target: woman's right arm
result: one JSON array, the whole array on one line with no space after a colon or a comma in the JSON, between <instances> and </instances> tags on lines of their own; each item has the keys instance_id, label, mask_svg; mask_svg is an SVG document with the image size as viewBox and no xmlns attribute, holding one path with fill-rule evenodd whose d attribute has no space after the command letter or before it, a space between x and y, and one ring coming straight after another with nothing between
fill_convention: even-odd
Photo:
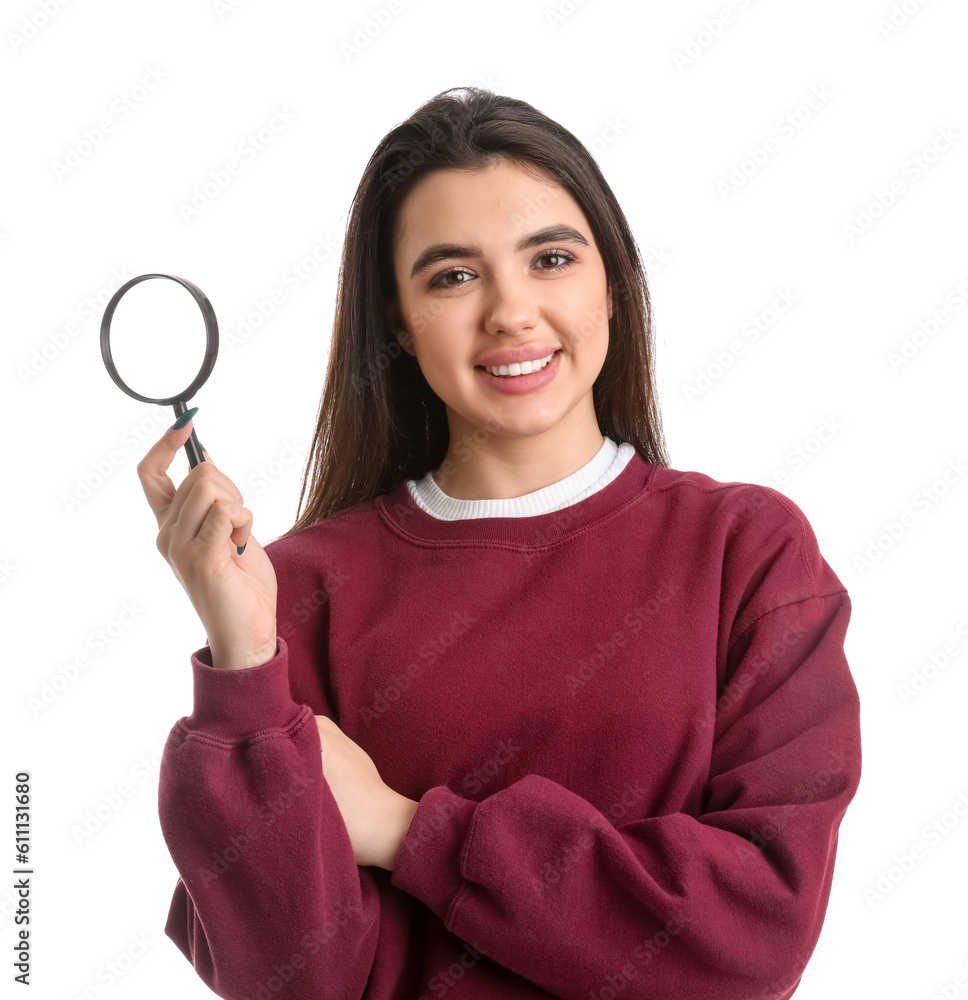
<instances>
[{"instance_id":1,"label":"woman's right arm","mask_svg":"<svg viewBox=\"0 0 968 1000\"><path fill-rule=\"evenodd\" d=\"M188 594L206 630L209 644L193 653L194 713L176 722L165 745L160 774L159 811L162 830L179 875L165 930L212 991L228 1000L250 998L361 997L372 966L379 927L379 892L368 869L358 868L342 816L322 772L320 739L313 711L329 714L328 705L300 705L292 698L289 679L290 644L276 633L277 580L272 561L250 533L252 519L236 486L206 457L176 489L165 472L192 429L168 430L139 464L138 473L159 525L158 547ZM299 587L287 578L282 581L288 602ZM303 644L307 635L289 637Z\"/></svg>"},{"instance_id":2,"label":"woman's right arm","mask_svg":"<svg viewBox=\"0 0 968 1000\"><path fill-rule=\"evenodd\" d=\"M179 875L165 930L214 993L229 1000L253 998L361 997L374 960L380 909L378 891L368 869L357 867L346 827L322 771L319 734L312 709L291 700L288 676L289 645L280 635L277 655L264 664L239 670L221 670L207 664L207 646L193 653L194 712L174 725L165 746L160 772L159 811L163 833Z\"/></svg>"}]
</instances>

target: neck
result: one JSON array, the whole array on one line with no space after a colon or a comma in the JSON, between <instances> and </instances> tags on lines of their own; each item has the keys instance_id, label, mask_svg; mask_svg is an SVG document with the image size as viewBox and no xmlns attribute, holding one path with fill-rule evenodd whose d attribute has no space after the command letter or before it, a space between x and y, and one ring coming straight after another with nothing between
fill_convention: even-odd
<instances>
[{"instance_id":1,"label":"neck","mask_svg":"<svg viewBox=\"0 0 968 1000\"><path fill-rule=\"evenodd\" d=\"M602 447L605 440L596 422L579 435L568 436L563 442L561 436L550 431L540 435L516 438L491 436L479 450L468 452L466 441L474 438L451 435L448 451L439 469L433 471L433 478L438 487L450 497L461 500L510 499L526 495L558 482L574 473L592 460Z\"/></svg>"}]
</instances>

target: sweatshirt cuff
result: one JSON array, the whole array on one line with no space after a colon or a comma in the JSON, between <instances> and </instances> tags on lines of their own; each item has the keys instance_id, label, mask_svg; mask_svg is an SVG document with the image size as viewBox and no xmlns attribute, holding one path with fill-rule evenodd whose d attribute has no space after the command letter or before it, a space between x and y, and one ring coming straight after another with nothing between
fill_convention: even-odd
<instances>
[{"instance_id":1,"label":"sweatshirt cuff","mask_svg":"<svg viewBox=\"0 0 968 1000\"><path fill-rule=\"evenodd\" d=\"M284 727L292 722L301 709L292 698L289 683L287 644L282 637L277 637L277 654L264 664L241 669L214 668L211 664L211 650L207 644L191 654L194 691L193 713L183 721L189 730L204 730L206 734L227 739L237 739L263 729Z\"/></svg>"},{"instance_id":2,"label":"sweatshirt cuff","mask_svg":"<svg viewBox=\"0 0 968 1000\"><path fill-rule=\"evenodd\" d=\"M392 884L423 902L441 918L449 929L448 917L452 904L465 882L461 869L462 853L480 803L460 797L445 786L436 786L423 793L400 849L391 877Z\"/></svg>"}]
</instances>

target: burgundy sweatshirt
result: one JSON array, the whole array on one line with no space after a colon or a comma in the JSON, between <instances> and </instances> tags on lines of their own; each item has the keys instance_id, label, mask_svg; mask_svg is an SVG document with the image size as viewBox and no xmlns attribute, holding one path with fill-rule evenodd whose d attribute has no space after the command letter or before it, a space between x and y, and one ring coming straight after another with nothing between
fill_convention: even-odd
<instances>
[{"instance_id":1,"label":"burgundy sweatshirt","mask_svg":"<svg viewBox=\"0 0 968 1000\"><path fill-rule=\"evenodd\" d=\"M616 478L572 506L535 516L442 520L421 509L406 486L266 545L278 579L278 654L265 664L237 671L214 669L207 645L193 653L194 707L170 732L161 767L159 805L163 834L179 872L165 931L215 993L230 1000L392 1000L561 997L570 1000L741 1000L790 998L819 937L831 887L839 825L860 781L859 699L843 650L851 603L798 506L771 488L651 465L636 453ZM315 714L327 715L371 756L386 784L419 803L393 871L356 864L348 833L323 772Z\"/></svg>"}]
</instances>

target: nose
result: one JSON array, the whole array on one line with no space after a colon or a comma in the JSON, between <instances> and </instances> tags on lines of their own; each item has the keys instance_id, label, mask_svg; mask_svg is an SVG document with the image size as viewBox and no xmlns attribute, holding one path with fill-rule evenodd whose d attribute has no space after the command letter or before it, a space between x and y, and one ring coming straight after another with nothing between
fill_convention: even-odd
<instances>
[{"instance_id":1,"label":"nose","mask_svg":"<svg viewBox=\"0 0 968 1000\"><path fill-rule=\"evenodd\" d=\"M488 333L495 334L519 335L534 330L540 315L539 299L534 279L516 269L521 265L509 264L500 268L494 268L490 276L483 299L483 324Z\"/></svg>"}]
</instances>

